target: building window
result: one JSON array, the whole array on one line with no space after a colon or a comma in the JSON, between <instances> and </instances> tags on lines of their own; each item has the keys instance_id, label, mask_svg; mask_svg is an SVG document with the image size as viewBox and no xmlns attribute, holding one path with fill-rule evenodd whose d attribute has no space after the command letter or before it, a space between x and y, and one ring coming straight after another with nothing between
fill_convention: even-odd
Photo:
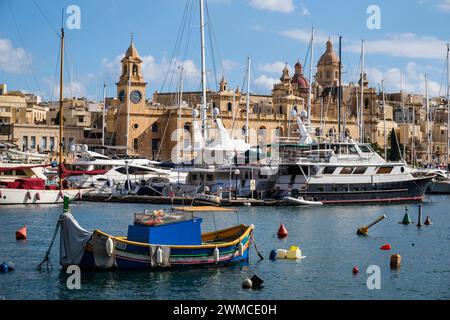
<instances>
[{"instance_id":1,"label":"building window","mask_svg":"<svg viewBox=\"0 0 450 320\"><path fill-rule=\"evenodd\" d=\"M63 137L62 140L62 148L61 148L64 153L66 145L65 142L65 137Z\"/></svg>"},{"instance_id":2,"label":"building window","mask_svg":"<svg viewBox=\"0 0 450 320\"><path fill-rule=\"evenodd\" d=\"M138 68L136 64L133 64L133 76L137 76L138 74Z\"/></svg>"},{"instance_id":3,"label":"building window","mask_svg":"<svg viewBox=\"0 0 450 320\"><path fill-rule=\"evenodd\" d=\"M28 148L28 136L23 136L23 150L27 150Z\"/></svg>"},{"instance_id":4,"label":"building window","mask_svg":"<svg viewBox=\"0 0 450 320\"><path fill-rule=\"evenodd\" d=\"M159 129L159 127L157 123L153 123L151 129L152 127L152 132L155 133L157 133Z\"/></svg>"},{"instance_id":5,"label":"building window","mask_svg":"<svg viewBox=\"0 0 450 320\"><path fill-rule=\"evenodd\" d=\"M152 150L154 151L158 150L159 140L157 139L152 139Z\"/></svg>"},{"instance_id":6,"label":"building window","mask_svg":"<svg viewBox=\"0 0 450 320\"><path fill-rule=\"evenodd\" d=\"M41 149L43 150L47 149L47 137L42 137L41 140Z\"/></svg>"},{"instance_id":7,"label":"building window","mask_svg":"<svg viewBox=\"0 0 450 320\"><path fill-rule=\"evenodd\" d=\"M232 112L232 103L230 102L228 102L227 106L228 112Z\"/></svg>"},{"instance_id":8,"label":"building window","mask_svg":"<svg viewBox=\"0 0 450 320\"><path fill-rule=\"evenodd\" d=\"M329 79L331 78L331 74L330 71L327 71L326 74L326 78Z\"/></svg>"},{"instance_id":9,"label":"building window","mask_svg":"<svg viewBox=\"0 0 450 320\"><path fill-rule=\"evenodd\" d=\"M55 139L54 137L50 137L50 149L53 153L54 150L55 144Z\"/></svg>"},{"instance_id":10,"label":"building window","mask_svg":"<svg viewBox=\"0 0 450 320\"><path fill-rule=\"evenodd\" d=\"M78 122L83 123L84 123L84 116L79 116L78 118Z\"/></svg>"},{"instance_id":11,"label":"building window","mask_svg":"<svg viewBox=\"0 0 450 320\"><path fill-rule=\"evenodd\" d=\"M134 150L137 151L138 149L138 138L134 138L133 143Z\"/></svg>"}]
</instances>

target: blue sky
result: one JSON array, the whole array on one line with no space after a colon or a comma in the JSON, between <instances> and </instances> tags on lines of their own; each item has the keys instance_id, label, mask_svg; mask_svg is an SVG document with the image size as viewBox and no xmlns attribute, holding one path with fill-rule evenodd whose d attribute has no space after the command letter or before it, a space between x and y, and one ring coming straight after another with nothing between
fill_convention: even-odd
<instances>
[{"instance_id":1,"label":"blue sky","mask_svg":"<svg viewBox=\"0 0 450 320\"><path fill-rule=\"evenodd\" d=\"M450 0L398 0L392 1L370 0L205 0L208 4L209 15L206 36L207 52L208 87L216 89L215 79L225 75L231 87L243 86L247 56L252 58L251 92L267 94L274 82L278 80L285 63L293 66L297 60L304 64L312 25L316 28L315 63L324 51L326 38L332 37L337 52L337 37L343 35L344 82L356 81L360 56L360 40L366 41L366 66L371 86L378 87L383 78L388 91L398 91L402 86L406 91L422 93L424 89L424 74L428 74L430 94L445 94L445 44L450 41ZM175 64L185 66L185 90L198 90L200 86L199 14L197 0L63 0L58 2L49 0L0 0L0 83L7 83L9 90L21 90L40 94L44 99L55 98L58 80L57 69L59 40L53 29L59 29L62 10L75 4L81 9L81 30L66 30L66 96L84 96L94 99L101 99L103 82L107 83L109 96L116 95L115 83L118 79L120 58L129 46L131 33L133 33L136 46L144 62L144 75L149 84L147 90L148 97L156 90L175 90L176 80L163 82L164 78L177 78L176 68L169 68L186 3L191 7L192 20L187 24ZM369 30L366 23L369 16L366 9L371 5L378 5L381 11L381 29ZM309 71L306 64L305 71L307 77Z\"/></svg>"}]
</instances>

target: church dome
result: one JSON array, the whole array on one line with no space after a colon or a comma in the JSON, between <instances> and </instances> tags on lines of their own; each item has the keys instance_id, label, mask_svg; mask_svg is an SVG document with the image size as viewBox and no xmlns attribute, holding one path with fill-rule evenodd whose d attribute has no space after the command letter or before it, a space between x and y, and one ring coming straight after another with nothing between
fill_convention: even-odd
<instances>
[{"instance_id":1,"label":"church dome","mask_svg":"<svg viewBox=\"0 0 450 320\"><path fill-rule=\"evenodd\" d=\"M134 45L133 41L132 41L129 47L126 52L126 56L129 57L137 57L139 56L136 48Z\"/></svg>"},{"instance_id":2,"label":"church dome","mask_svg":"<svg viewBox=\"0 0 450 320\"><path fill-rule=\"evenodd\" d=\"M318 62L318 65L329 65L338 64L339 62L339 60L336 54L333 50L333 45L331 41L332 40L328 40L326 44L326 49L325 53L321 56Z\"/></svg>"},{"instance_id":3,"label":"church dome","mask_svg":"<svg viewBox=\"0 0 450 320\"><path fill-rule=\"evenodd\" d=\"M303 68L300 62L298 61L295 65L295 73L291 81L292 84L297 84L299 89L303 88L307 88L309 87L309 83L307 79L304 77L303 72Z\"/></svg>"}]
</instances>

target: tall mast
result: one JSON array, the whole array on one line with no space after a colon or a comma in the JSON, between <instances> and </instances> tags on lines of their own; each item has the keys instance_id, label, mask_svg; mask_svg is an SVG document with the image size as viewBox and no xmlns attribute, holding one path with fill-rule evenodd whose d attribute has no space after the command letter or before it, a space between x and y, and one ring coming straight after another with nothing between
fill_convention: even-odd
<instances>
[{"instance_id":1,"label":"tall mast","mask_svg":"<svg viewBox=\"0 0 450 320\"><path fill-rule=\"evenodd\" d=\"M387 137L386 118L386 112L385 95L384 84L384 80L382 80L382 92L383 110L383 114L384 132L384 157L386 161L387 159Z\"/></svg>"},{"instance_id":2,"label":"tall mast","mask_svg":"<svg viewBox=\"0 0 450 320\"><path fill-rule=\"evenodd\" d=\"M207 107L206 88L206 68L205 49L204 20L204 0L200 0L200 20L201 42L201 73L202 99L201 110L200 110L202 126L202 135L205 142L207 138L206 127L206 111Z\"/></svg>"},{"instance_id":3,"label":"tall mast","mask_svg":"<svg viewBox=\"0 0 450 320\"><path fill-rule=\"evenodd\" d=\"M431 164L430 158L431 152L431 144L430 137L431 139L430 132L430 122L429 124L430 117L429 113L430 113L429 107L428 90L428 77L426 73L425 75L425 85L426 105L426 124L427 144L427 166Z\"/></svg>"},{"instance_id":4,"label":"tall mast","mask_svg":"<svg viewBox=\"0 0 450 320\"><path fill-rule=\"evenodd\" d=\"M447 54L446 58L447 62L447 152L446 156L447 168L447 176L448 178L450 174L449 171L449 161L450 141L450 129L449 131L450 123L450 43L447 43Z\"/></svg>"},{"instance_id":5,"label":"tall mast","mask_svg":"<svg viewBox=\"0 0 450 320\"><path fill-rule=\"evenodd\" d=\"M64 67L63 69L64 63L64 29L62 26L61 31L61 47L60 58L61 56L60 63L60 91L59 108L60 106L59 115L59 133L60 137L59 146L59 185L61 190L63 188L62 179L63 181L62 174L62 168L61 168L63 161L63 118L64 120L63 113L63 79Z\"/></svg>"},{"instance_id":6,"label":"tall mast","mask_svg":"<svg viewBox=\"0 0 450 320\"><path fill-rule=\"evenodd\" d=\"M308 128L310 127L311 123L311 108L312 96L311 98L312 92L312 84L313 68L313 64L314 44L314 40L315 28L312 28L311 40L310 57L310 62L309 79L308 98L307 113L308 117L307 124Z\"/></svg>"},{"instance_id":7,"label":"tall mast","mask_svg":"<svg viewBox=\"0 0 450 320\"><path fill-rule=\"evenodd\" d=\"M359 118L360 124L359 122L360 134L360 142L364 144L364 67L365 69L364 62L365 64L364 58L365 52L364 40L362 40L361 47L361 76L360 91L361 89L360 98L360 103Z\"/></svg>"},{"instance_id":8,"label":"tall mast","mask_svg":"<svg viewBox=\"0 0 450 320\"><path fill-rule=\"evenodd\" d=\"M250 102L250 86L251 66L251 59L252 58L248 57L247 62L248 63L247 70L247 85L246 104L246 123L245 128L246 126L245 135L245 142L248 143L249 143L249 122Z\"/></svg>"},{"instance_id":9,"label":"tall mast","mask_svg":"<svg viewBox=\"0 0 450 320\"><path fill-rule=\"evenodd\" d=\"M178 102L179 106L178 123L177 127L179 134L180 132L178 139L178 143L181 147L183 139L183 130L181 127L182 106L183 98L183 76L184 68L185 67L181 66L180 73L179 96L179 100Z\"/></svg>"},{"instance_id":10,"label":"tall mast","mask_svg":"<svg viewBox=\"0 0 450 320\"><path fill-rule=\"evenodd\" d=\"M103 88L103 102L102 119L102 147L104 147L105 143L105 121L106 103L106 83L104 83ZM104 152L104 149L101 150Z\"/></svg>"},{"instance_id":11,"label":"tall mast","mask_svg":"<svg viewBox=\"0 0 450 320\"><path fill-rule=\"evenodd\" d=\"M341 117L342 97L342 84L341 86L342 74L342 36L340 36L339 39L339 66L338 95L338 133L339 141L341 138Z\"/></svg>"}]
</instances>

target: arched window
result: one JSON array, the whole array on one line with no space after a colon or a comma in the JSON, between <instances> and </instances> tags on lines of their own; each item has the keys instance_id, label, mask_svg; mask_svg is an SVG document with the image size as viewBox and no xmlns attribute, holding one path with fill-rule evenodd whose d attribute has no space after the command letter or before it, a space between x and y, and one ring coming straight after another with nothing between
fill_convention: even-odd
<instances>
[{"instance_id":1,"label":"arched window","mask_svg":"<svg viewBox=\"0 0 450 320\"><path fill-rule=\"evenodd\" d=\"M232 103L230 102L228 102L227 106L228 112L232 112Z\"/></svg>"},{"instance_id":2,"label":"arched window","mask_svg":"<svg viewBox=\"0 0 450 320\"><path fill-rule=\"evenodd\" d=\"M191 124L189 123L185 123L184 127L184 131L185 130L189 132L191 132Z\"/></svg>"},{"instance_id":3,"label":"arched window","mask_svg":"<svg viewBox=\"0 0 450 320\"><path fill-rule=\"evenodd\" d=\"M133 64L133 76L137 76L138 74L138 68L136 64Z\"/></svg>"},{"instance_id":4,"label":"arched window","mask_svg":"<svg viewBox=\"0 0 450 320\"><path fill-rule=\"evenodd\" d=\"M264 137L266 133L266 127L262 126L258 129L258 136L260 137Z\"/></svg>"},{"instance_id":5,"label":"arched window","mask_svg":"<svg viewBox=\"0 0 450 320\"><path fill-rule=\"evenodd\" d=\"M283 129L282 127L278 127L275 129L275 133L276 137L281 137L283 134Z\"/></svg>"},{"instance_id":6,"label":"arched window","mask_svg":"<svg viewBox=\"0 0 450 320\"><path fill-rule=\"evenodd\" d=\"M159 129L159 125L155 122L154 124L153 122L151 129L153 133L157 133Z\"/></svg>"},{"instance_id":7,"label":"arched window","mask_svg":"<svg viewBox=\"0 0 450 320\"><path fill-rule=\"evenodd\" d=\"M242 128L242 135L245 136L246 136L246 128L245 124Z\"/></svg>"},{"instance_id":8,"label":"arched window","mask_svg":"<svg viewBox=\"0 0 450 320\"><path fill-rule=\"evenodd\" d=\"M137 151L138 149L138 138L134 138L133 143L134 150Z\"/></svg>"},{"instance_id":9,"label":"arched window","mask_svg":"<svg viewBox=\"0 0 450 320\"><path fill-rule=\"evenodd\" d=\"M329 79L331 78L331 74L330 71L327 71L326 74L326 78Z\"/></svg>"}]
</instances>

